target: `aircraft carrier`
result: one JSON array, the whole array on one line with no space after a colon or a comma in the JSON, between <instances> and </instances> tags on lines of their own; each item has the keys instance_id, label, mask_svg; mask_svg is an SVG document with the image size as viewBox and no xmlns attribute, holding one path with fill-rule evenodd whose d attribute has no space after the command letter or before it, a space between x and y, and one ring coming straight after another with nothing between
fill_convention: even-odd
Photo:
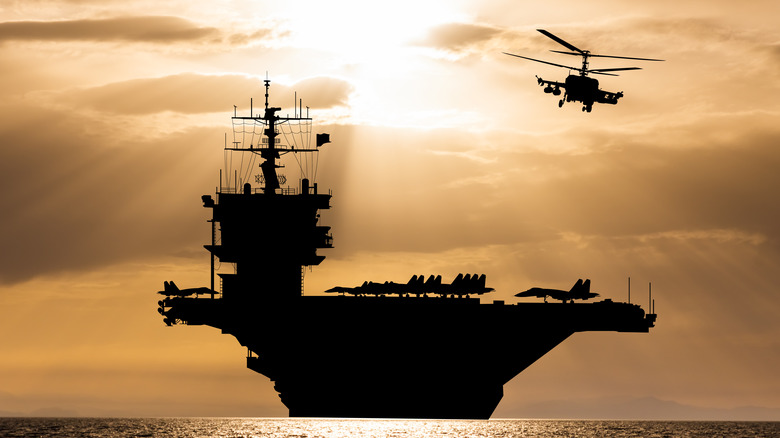
<instances>
[{"instance_id":1,"label":"aircraft carrier","mask_svg":"<svg viewBox=\"0 0 780 438\"><path fill-rule=\"evenodd\" d=\"M569 292L534 288L517 295L545 297L545 301L510 304L498 300L482 304L478 296L490 292L484 275L459 274L449 283L434 275L414 275L407 283L367 282L355 287L334 286L328 295L303 295L303 273L326 259L316 251L334 247L329 227L320 224L319 211L330 208L331 193L320 190L312 178L317 171L311 159L330 139L328 134L313 134L310 117L298 99L292 116L280 116L281 108L268 106L270 81L265 80L265 104L256 115L252 103L248 116L233 115L233 142L225 141L226 163L239 162L234 153L246 157L237 170L221 175L216 197L203 195L203 206L212 211L211 243L204 246L211 254L211 287L183 289L166 280L158 310L167 324L208 325L234 337L248 349L247 367L269 378L291 417L320 417L488 419L502 398L504 384L574 333L589 331L649 332L657 317L635 304L606 301L575 303L593 296L580 282ZM302 175L291 188L286 177L276 172L283 158L295 158ZM558 301L546 302L548 296Z\"/></svg>"}]
</instances>

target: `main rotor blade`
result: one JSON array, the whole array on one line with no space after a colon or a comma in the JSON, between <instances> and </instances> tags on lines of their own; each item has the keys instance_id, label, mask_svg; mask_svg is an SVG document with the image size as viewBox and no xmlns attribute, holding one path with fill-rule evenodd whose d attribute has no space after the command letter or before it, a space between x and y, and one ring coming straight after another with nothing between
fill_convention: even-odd
<instances>
[{"instance_id":1,"label":"main rotor blade","mask_svg":"<svg viewBox=\"0 0 780 438\"><path fill-rule=\"evenodd\" d=\"M583 51L574 46L558 37L547 31L543 29L537 29L537 31L550 38L572 51L579 52L580 55Z\"/></svg>"},{"instance_id":2,"label":"main rotor blade","mask_svg":"<svg viewBox=\"0 0 780 438\"><path fill-rule=\"evenodd\" d=\"M587 55L590 57L602 57L607 58L626 59L633 60L654 61L663 61L665 60L659 59L644 58L630 57L618 56L606 55L592 54Z\"/></svg>"},{"instance_id":3,"label":"main rotor blade","mask_svg":"<svg viewBox=\"0 0 780 438\"><path fill-rule=\"evenodd\" d=\"M616 71L636 70L640 70L642 68L634 67L630 67L626 68L616 68L596 69L590 69L587 71L591 72L595 72Z\"/></svg>"},{"instance_id":4,"label":"main rotor blade","mask_svg":"<svg viewBox=\"0 0 780 438\"><path fill-rule=\"evenodd\" d=\"M611 76L618 76L620 75L610 73L606 73L593 70L588 70L588 73L604 75Z\"/></svg>"},{"instance_id":5,"label":"main rotor blade","mask_svg":"<svg viewBox=\"0 0 780 438\"><path fill-rule=\"evenodd\" d=\"M585 53L577 52L567 52L555 50L548 50L551 52L563 54L579 56L583 56L584 54Z\"/></svg>"},{"instance_id":6,"label":"main rotor blade","mask_svg":"<svg viewBox=\"0 0 780 438\"><path fill-rule=\"evenodd\" d=\"M536 59L523 56L509 53L505 52L501 52L507 55L525 59L534 61L550 65L556 66L573 70L582 71L580 68L573 67L554 63L549 62Z\"/></svg>"}]
</instances>

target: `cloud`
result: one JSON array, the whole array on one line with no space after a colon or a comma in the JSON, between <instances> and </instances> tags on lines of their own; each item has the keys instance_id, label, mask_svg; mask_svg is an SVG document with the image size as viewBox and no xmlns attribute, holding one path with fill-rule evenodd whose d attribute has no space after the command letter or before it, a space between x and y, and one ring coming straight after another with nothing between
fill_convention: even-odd
<instances>
[{"instance_id":1,"label":"cloud","mask_svg":"<svg viewBox=\"0 0 780 438\"><path fill-rule=\"evenodd\" d=\"M561 153L550 145L572 143L572 132L553 133L535 138L501 134L506 145L491 137L492 147L482 147L482 136L462 130L405 132L369 127L352 127L349 133L334 133L340 147L328 150L323 159L334 162L342 180L333 184L330 170L323 171L322 186L332 187L340 200L338 211L328 212L339 251L444 251L454 248L488 244L539 243L556 239L559 233L631 239L614 241L627 247L639 245L665 245L673 237L695 246L732 240L753 245L770 254L780 254L780 235L775 224L780 220L780 208L771 201L771 187L780 187L780 175L775 171L780 163L780 131L772 126L774 117L754 114L722 115L705 124L696 122L665 132L637 133L630 129L607 132L602 128L576 128L577 152ZM713 120L717 120L718 133L707 135ZM490 159L474 160L487 155Z\"/></svg>"},{"instance_id":2,"label":"cloud","mask_svg":"<svg viewBox=\"0 0 780 438\"><path fill-rule=\"evenodd\" d=\"M151 255L174 255L188 248L197 248L206 216L200 209L199 196L212 190L216 178L210 160L203 159L212 151L214 160L219 160L219 146L222 142L222 130L200 128L172 134L153 140L114 137L118 126L89 119L69 111L56 111L15 104L12 109L5 105L0 108L5 116L0 124L0 142L14 147L2 148L0 182L14 190L4 190L0 195L3 212L0 218L6 248L0 255L0 283L12 283L55 272L107 266L118 261ZM182 216L195 219L181 221Z\"/></svg>"},{"instance_id":3,"label":"cloud","mask_svg":"<svg viewBox=\"0 0 780 438\"><path fill-rule=\"evenodd\" d=\"M254 102L254 107L259 110L262 105L261 97L264 93L264 85L262 79L241 75L207 75L191 73L185 73L176 75L154 78L135 79L91 88L71 90L61 93L47 94L49 99L74 107L91 109L120 114L149 114L167 111L190 114L225 111L231 111L234 104L244 107L248 106L249 96L257 96ZM289 97L291 103L295 90L304 101L304 105L314 108L329 108L346 104L353 87L347 82L340 79L325 77L316 77L303 80L291 85L272 83L271 87L272 93L283 100Z\"/></svg>"},{"instance_id":4,"label":"cloud","mask_svg":"<svg viewBox=\"0 0 780 438\"><path fill-rule=\"evenodd\" d=\"M169 16L128 16L103 19L91 19L52 21L13 21L0 23L0 41L21 40L65 41L127 41L161 43L166 42L195 41L205 41L219 39L222 33L217 29L212 27L202 27L182 18Z\"/></svg>"},{"instance_id":5,"label":"cloud","mask_svg":"<svg viewBox=\"0 0 780 438\"><path fill-rule=\"evenodd\" d=\"M270 29L261 29L254 32L247 34L243 34L239 33L231 35L227 40L232 45L244 45L252 43L253 41L264 40L270 36L275 32ZM281 32L281 36L285 36L290 32Z\"/></svg>"},{"instance_id":6,"label":"cloud","mask_svg":"<svg viewBox=\"0 0 780 438\"><path fill-rule=\"evenodd\" d=\"M727 44L744 44L757 45L761 37L751 32L738 32L716 20L700 18L651 18L621 17L577 25L557 26L550 31L582 49L591 49L598 53L627 52L629 57L634 52L657 53L675 51L714 50ZM461 53L489 48L525 53L529 56L563 48L537 32L535 26L505 27L489 24L457 22L439 25L431 29L424 39L415 41L415 45L428 47L453 53ZM671 47L667 39L670 34L676 35L675 44Z\"/></svg>"},{"instance_id":7,"label":"cloud","mask_svg":"<svg viewBox=\"0 0 780 438\"><path fill-rule=\"evenodd\" d=\"M90 114L68 109L35 107L29 102L2 103L0 110L5 116L0 122L0 143L15 146L0 149L0 184L15 188L0 193L0 203L4 209L0 219L6 250L0 253L0 283L14 283L57 272L98 268L128 260L165 256L208 257L207 253L198 249L209 232L204 222L208 216L201 206L200 195L212 192L218 182L217 173L223 158L221 148L226 127L205 126L174 130L158 136L131 136L118 118L93 118ZM224 110L227 114L231 100L218 101L220 93L231 93L245 103L249 89L262 96L262 81L240 76L221 77L201 75L183 75L156 79L131 81L68 97L99 109L105 107L117 112L144 114L161 111L202 112ZM292 86L272 85L274 92L292 99L294 89L301 91L306 105L337 105L346 100L350 86L343 81L319 77L303 80Z\"/></svg>"},{"instance_id":8,"label":"cloud","mask_svg":"<svg viewBox=\"0 0 780 438\"><path fill-rule=\"evenodd\" d=\"M430 30L427 36L421 40L416 42L416 45L431 47L437 49L453 52L459 52L484 43L502 34L503 30L494 26L468 23L446 23L438 26Z\"/></svg>"},{"instance_id":9,"label":"cloud","mask_svg":"<svg viewBox=\"0 0 780 438\"><path fill-rule=\"evenodd\" d=\"M774 70L776 73L779 66L780 68L780 42L776 42L767 44L762 48L768 59L769 59L770 65L774 66ZM774 74L777 75L777 73ZM774 83L777 84L777 82Z\"/></svg>"},{"instance_id":10,"label":"cloud","mask_svg":"<svg viewBox=\"0 0 780 438\"><path fill-rule=\"evenodd\" d=\"M160 44L185 42L214 44L225 43L232 45L243 45L270 38L275 31L265 28L253 30L247 33L229 33L214 27L202 26L180 17L170 16L121 16L110 18L49 21L9 21L0 23L0 42L17 41L37 41L60 42L80 41L95 42L127 42Z\"/></svg>"}]
</instances>

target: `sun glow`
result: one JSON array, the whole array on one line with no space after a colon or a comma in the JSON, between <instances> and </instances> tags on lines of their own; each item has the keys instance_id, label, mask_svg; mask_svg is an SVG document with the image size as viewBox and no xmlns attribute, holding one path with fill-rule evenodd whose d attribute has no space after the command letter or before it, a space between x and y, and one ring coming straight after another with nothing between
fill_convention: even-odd
<instances>
[{"instance_id":1,"label":"sun glow","mask_svg":"<svg viewBox=\"0 0 780 438\"><path fill-rule=\"evenodd\" d=\"M443 120L462 120L464 116L442 117L442 111L450 106L438 100L435 93L441 93L441 87L432 89L429 84L418 80L424 71L446 76L452 73L438 71L441 67L424 45L432 30L445 23L470 21L468 12L455 3L438 0L427 2L400 1L389 4L368 3L351 0L337 0L333 2L309 2L277 3L263 6L262 10L247 4L248 15L230 19L234 23L241 21L245 33L263 23L273 23L277 40L269 39L262 43L275 47L285 47L284 51L276 52L270 58L254 59L249 62L256 66L255 71L262 71L272 67L271 76L278 83L294 83L313 74L344 78L353 88L347 107L341 107L316 113L319 121L323 117L330 122L391 126L408 125L410 121L422 118L427 121L412 124L430 127L432 117L439 123ZM412 117L407 113L413 107L419 114ZM295 58L287 58L285 54L299 53ZM290 76L278 74L279 69ZM448 89L445 95L453 95Z\"/></svg>"},{"instance_id":2,"label":"sun glow","mask_svg":"<svg viewBox=\"0 0 780 438\"><path fill-rule=\"evenodd\" d=\"M377 63L385 67L391 66L399 51L407 49L414 40L423 37L427 29L438 24L462 18L454 16L452 8L444 8L440 1L422 3L408 0L382 4L349 0L342 0L333 2L323 2L313 1L297 10L288 18L291 26L295 30L291 38L295 45L331 52L337 52L345 64L358 64Z\"/></svg>"}]
</instances>

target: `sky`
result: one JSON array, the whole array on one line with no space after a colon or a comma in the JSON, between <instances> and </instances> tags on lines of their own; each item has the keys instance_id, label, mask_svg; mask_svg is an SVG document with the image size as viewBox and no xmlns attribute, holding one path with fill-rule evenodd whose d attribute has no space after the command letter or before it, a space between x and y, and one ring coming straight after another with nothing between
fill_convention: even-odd
<instances>
[{"instance_id":1,"label":"sky","mask_svg":"<svg viewBox=\"0 0 780 438\"><path fill-rule=\"evenodd\" d=\"M651 283L659 321L649 334L577 333L507 384L495 417L523 418L543 403L553 415L567 415L563 401L595 404L627 400L655 400L728 413L743 407L764 408L771 420L780 418L780 309L777 268L780 264L780 118L780 6L777 2L560 0L540 2L487 0L362 2L350 1L8 0L0 4L0 232L0 414L126 416L287 416L270 380L245 368L246 349L211 327L165 326L155 308L164 279L184 287L208 286L210 225L199 196L216 191L231 114L259 107L265 77L272 79L271 94L289 114L296 95L309 107L318 132L330 133L332 142L320 151L317 183L333 192L332 209L322 213L322 223L332 227L335 249L319 251L328 258L305 275L306 294L317 294L334 285L358 285L364 280L403 282L413 274L483 272L496 291L485 299L516 303L515 293L536 286L568 289L577 278L589 278L602 297L626 301L629 276L633 301L646 306ZM579 59L549 52L562 48L535 30L543 28L592 53L665 59L661 62L592 59L591 68L643 67L616 77L598 76L602 89L626 93L617 105L595 105L591 114L542 92L535 79L563 80L567 70L507 56L502 51L576 66Z\"/></svg>"}]
</instances>

